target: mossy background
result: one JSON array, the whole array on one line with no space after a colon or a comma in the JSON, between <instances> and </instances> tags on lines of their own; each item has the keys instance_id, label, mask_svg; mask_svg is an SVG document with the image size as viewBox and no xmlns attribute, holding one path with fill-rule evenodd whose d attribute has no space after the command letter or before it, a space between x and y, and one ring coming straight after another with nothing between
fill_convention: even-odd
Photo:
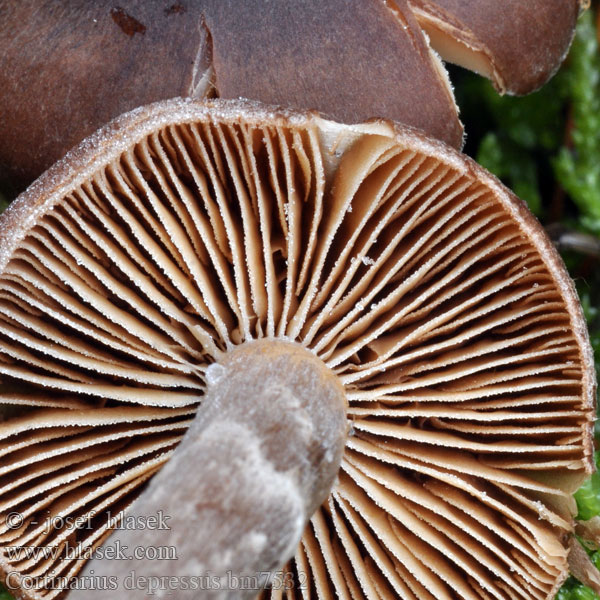
<instances>
[{"instance_id":1,"label":"mossy background","mask_svg":"<svg viewBox=\"0 0 600 600\"><path fill-rule=\"evenodd\" d=\"M458 68L450 67L451 76L467 134L465 151L495 174L529 205L557 245L574 280L584 309L596 358L596 370L600 376L600 53L598 41L600 37L599 0L595 0L591 9L580 18L576 37L566 62L556 76L538 92L522 98L499 97L488 81ZM580 519L587 519L600 514L600 474L594 474L576 495ZM557 595L557 600L600 600L600 596L570 577ZM600 568L600 552L590 549L592 559ZM0 213L8 204L8 198L0 192ZM0 588L0 600L7 600L12 597ZM600 427L595 437L600 443Z\"/></svg>"}]
</instances>

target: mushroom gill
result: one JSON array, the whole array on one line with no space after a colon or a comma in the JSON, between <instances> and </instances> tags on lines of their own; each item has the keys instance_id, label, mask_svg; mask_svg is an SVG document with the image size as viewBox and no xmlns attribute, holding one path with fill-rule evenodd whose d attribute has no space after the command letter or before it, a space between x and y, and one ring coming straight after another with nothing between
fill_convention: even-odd
<instances>
[{"instance_id":1,"label":"mushroom gill","mask_svg":"<svg viewBox=\"0 0 600 600\"><path fill-rule=\"evenodd\" d=\"M350 426L337 484L311 519L285 573L293 588L276 587L262 594L274 598L549 599L565 578L574 507L570 494L591 470L591 429L595 381L587 334L574 289L553 247L523 204L476 164L446 146L383 120L353 127L328 121L313 113L293 113L243 102L172 100L140 108L112 122L44 174L0 218L0 401L22 407L22 412L1 424L0 503L1 568L12 586L23 583L22 597L51 599L63 595L93 549L107 540L114 515L127 508L176 449L207 389L207 369L224 354L252 340L281 340L301 345L333 372L344 387ZM32 546L55 549L43 556L14 551Z\"/></svg>"}]
</instances>

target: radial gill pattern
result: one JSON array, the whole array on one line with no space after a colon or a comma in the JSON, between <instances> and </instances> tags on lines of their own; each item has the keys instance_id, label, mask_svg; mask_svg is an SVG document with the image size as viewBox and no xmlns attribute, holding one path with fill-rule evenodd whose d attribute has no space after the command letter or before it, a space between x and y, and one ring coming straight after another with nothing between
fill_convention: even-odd
<instances>
[{"instance_id":1,"label":"radial gill pattern","mask_svg":"<svg viewBox=\"0 0 600 600\"><path fill-rule=\"evenodd\" d=\"M57 598L110 531L111 518L130 503L177 446L204 394L206 369L220 352L252 338L294 339L317 354L345 385L351 427L338 484L311 522L285 574L264 597L295 599L549 599L565 575L573 506L569 495L589 470L593 385L585 329L570 282L541 230L517 200L471 162L444 147L386 123L342 127L312 114L292 115L241 103L197 103L171 101L133 112L96 134L39 180L3 215L0 254L0 400L11 408L0 428L0 532L3 576L37 582L30 598ZM49 549L42 555L21 550L33 546Z\"/></svg>"}]
</instances>

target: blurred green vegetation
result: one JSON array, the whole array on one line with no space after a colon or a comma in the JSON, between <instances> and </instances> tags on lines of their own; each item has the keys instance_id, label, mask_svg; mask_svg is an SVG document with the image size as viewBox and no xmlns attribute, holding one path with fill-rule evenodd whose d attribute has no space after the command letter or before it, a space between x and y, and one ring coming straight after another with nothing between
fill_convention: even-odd
<instances>
[{"instance_id":1,"label":"blurred green vegetation","mask_svg":"<svg viewBox=\"0 0 600 600\"><path fill-rule=\"evenodd\" d=\"M569 577L556 596L556 600L598 600L598 595L596 594L589 588L580 584L575 578Z\"/></svg>"},{"instance_id":2,"label":"blurred green vegetation","mask_svg":"<svg viewBox=\"0 0 600 600\"><path fill-rule=\"evenodd\" d=\"M575 494L578 510L577 518L581 520L588 520L593 517L600 514L600 473L594 473ZM596 452L595 459L597 464L600 457Z\"/></svg>"},{"instance_id":3,"label":"blurred green vegetation","mask_svg":"<svg viewBox=\"0 0 600 600\"><path fill-rule=\"evenodd\" d=\"M597 33L591 10L583 16L580 23L576 40L570 53L569 68L562 72L558 82L570 104L570 118L573 124L569 133L570 142L569 146L562 146L553 162L557 179L575 203L579 211L580 226L600 236L600 57L598 49Z\"/></svg>"},{"instance_id":4,"label":"blurred green vegetation","mask_svg":"<svg viewBox=\"0 0 600 600\"><path fill-rule=\"evenodd\" d=\"M565 64L554 78L538 92L522 98L499 96L488 81L459 69L452 69L451 76L455 83L457 99L467 134L466 151L498 177L530 206L556 243L575 282L589 327L590 337L595 352L597 372L600 376L600 54L595 10L591 9L580 18L577 34ZM575 495L578 508L578 518L585 520L600 515L600 474L594 474ZM557 595L555 600L600 600L597 594L570 576ZM589 555L600 569L600 552L594 551ZM600 429L596 429L596 440L600 442Z\"/></svg>"}]
</instances>

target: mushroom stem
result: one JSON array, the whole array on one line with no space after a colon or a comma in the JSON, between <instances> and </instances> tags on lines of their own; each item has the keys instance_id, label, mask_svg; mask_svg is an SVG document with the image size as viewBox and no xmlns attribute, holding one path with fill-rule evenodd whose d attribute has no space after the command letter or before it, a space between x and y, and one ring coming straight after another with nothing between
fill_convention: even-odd
<instances>
[{"instance_id":1,"label":"mushroom stem","mask_svg":"<svg viewBox=\"0 0 600 600\"><path fill-rule=\"evenodd\" d=\"M175 593L175 597L250 598L293 556L309 518L330 493L340 466L347 430L345 393L337 377L313 354L296 343L271 339L244 343L207 368L207 391L194 421L167 465L159 472L127 513L123 528L114 532L104 545L102 554L88 563L82 575L92 578L106 577L119 582L119 589L128 589L128 598L145 598L151 590ZM105 592L87 590L84 598L105 597ZM164 528L147 527L150 519ZM134 556L137 560L121 560L124 556ZM69 598L78 598L76 591Z\"/></svg>"}]
</instances>

